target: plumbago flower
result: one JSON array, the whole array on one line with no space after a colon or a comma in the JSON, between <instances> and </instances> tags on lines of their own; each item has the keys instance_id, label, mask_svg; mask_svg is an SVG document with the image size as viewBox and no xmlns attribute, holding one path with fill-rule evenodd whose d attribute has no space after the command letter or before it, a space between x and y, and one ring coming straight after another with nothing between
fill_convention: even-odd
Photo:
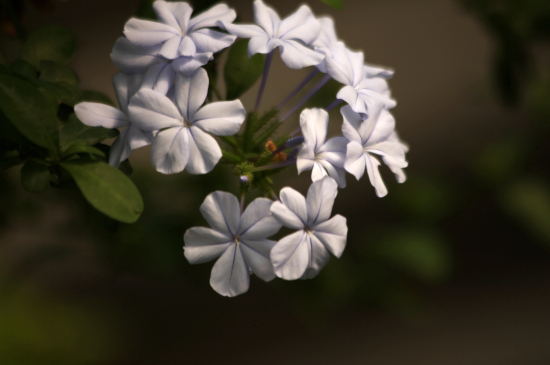
<instances>
[{"instance_id":1,"label":"plumbago flower","mask_svg":"<svg viewBox=\"0 0 550 365\"><path fill-rule=\"evenodd\" d=\"M322 62L324 56L314 51L310 46L318 37L322 26L315 18L309 6L303 5L294 13L282 21L275 10L267 6L260 0L255 0L254 5L254 20L257 25L241 25L231 24L225 21L218 22L219 26L236 36L243 38L250 38L248 49L249 58L256 53L267 54L280 46L280 54L283 61L289 68L296 69L317 65Z\"/></svg>"},{"instance_id":2,"label":"plumbago flower","mask_svg":"<svg viewBox=\"0 0 550 365\"><path fill-rule=\"evenodd\" d=\"M306 198L295 190L289 187L283 188L280 193L280 201L272 204L271 211L276 219L284 226L298 231L279 240L271 252L271 259L277 276L286 280L314 278L328 262L330 258L329 252L339 258L342 254L346 244L348 227L345 218L339 215L330 218L335 198L337 194L337 183L331 177L326 177L313 183L310 187Z\"/></svg>"},{"instance_id":3,"label":"plumbago flower","mask_svg":"<svg viewBox=\"0 0 550 365\"><path fill-rule=\"evenodd\" d=\"M308 170L312 170L312 180L317 181L328 175L337 181L339 188L343 188L346 186L344 165L346 154L346 150L347 140L343 137L335 137L325 142L326 138L329 119L328 113L324 110L315 108L316 109L305 109L300 116L300 123L302 132L304 137L304 141L297 158L297 165L298 173Z\"/></svg>"},{"instance_id":4,"label":"plumbago flower","mask_svg":"<svg viewBox=\"0 0 550 365\"><path fill-rule=\"evenodd\" d=\"M363 175L366 168L371 184L375 188L378 198L387 195L387 189L383 182L378 168L381 164L374 155L380 156L385 164L389 166L398 177L399 182L404 181L404 174L400 170L408 165L405 159L405 151L402 144L394 133L395 119L384 107L381 103L373 107L367 119L363 119L360 114L354 112L350 106L345 106L340 110L344 119L342 130L345 137L350 141L347 146L345 162L345 169L359 180Z\"/></svg>"},{"instance_id":5,"label":"plumbago flower","mask_svg":"<svg viewBox=\"0 0 550 365\"><path fill-rule=\"evenodd\" d=\"M321 31L318 38L312 43L314 50L324 56L322 62L316 66L318 70L327 74L325 57L331 57L332 49L339 41L336 34L334 22L332 18L328 17L321 17L317 19L321 26Z\"/></svg>"},{"instance_id":6,"label":"plumbago flower","mask_svg":"<svg viewBox=\"0 0 550 365\"><path fill-rule=\"evenodd\" d=\"M119 166L121 162L125 160L129 157L133 150L150 144L153 139L153 131L145 132L132 124L128 109L129 101L142 85L144 79L144 75L130 75L121 73L117 73L113 78L113 83L120 110L106 104L87 102L82 102L74 106L75 114L82 123L94 127L117 128L126 127L115 140L111 147L109 155L109 164L115 167ZM157 84L147 81L147 87L155 88Z\"/></svg>"},{"instance_id":7,"label":"plumbago flower","mask_svg":"<svg viewBox=\"0 0 550 365\"><path fill-rule=\"evenodd\" d=\"M185 245L184 250L185 257L192 264L204 263L219 257L212 270L210 281L212 288L221 295L232 297L246 292L249 287L250 273L254 273L264 281L270 281L276 277L270 259L270 253L276 242L266 239L279 231L281 225L273 216L270 211L273 202L265 198L256 198L242 214L237 199L234 195L224 192L216 191L206 198L200 209L202 214L212 228L196 227L187 230L184 236Z\"/></svg>"},{"instance_id":8,"label":"plumbago flower","mask_svg":"<svg viewBox=\"0 0 550 365\"><path fill-rule=\"evenodd\" d=\"M191 19L192 9L187 2L174 2L156 1L152 6L157 16L158 22L143 20L132 18L126 23L124 31L126 38L119 38L115 44L111 57L114 63L122 70L126 72L139 73L146 71L153 65L162 64L165 68L169 63L173 71L187 75L191 74L199 67L205 64L211 59L212 55L231 45L237 37L208 29L216 26L216 22L221 21L231 23L236 17L236 12L224 4L219 4ZM169 73L170 66L165 72Z\"/></svg>"},{"instance_id":9,"label":"plumbago flower","mask_svg":"<svg viewBox=\"0 0 550 365\"><path fill-rule=\"evenodd\" d=\"M363 114L368 114L368 108L378 103L382 103L386 108L390 109L396 106L395 101L390 98L390 92L386 79L391 77L392 73L386 70L379 69L364 65L364 57L363 52L353 52L346 48L342 42L339 42L331 48L330 57L326 57L326 69L328 74L337 81L348 86L346 86L339 91L336 97L348 103L355 112Z\"/></svg>"},{"instance_id":10,"label":"plumbago flower","mask_svg":"<svg viewBox=\"0 0 550 365\"><path fill-rule=\"evenodd\" d=\"M207 96L209 81L206 71L200 67L196 72L189 77L178 74L176 78L174 102L167 97L157 92L147 89L142 89L133 97L129 107L130 115L136 126L145 131L149 132L159 130L152 143L151 155L153 166L160 172L167 174L180 172L185 169L192 174L204 174L210 172L218 162L222 155L221 149L215 139L206 133L207 132L220 136L229 136L237 133L245 118L246 111L239 100L210 103L201 108Z\"/></svg>"}]
</instances>

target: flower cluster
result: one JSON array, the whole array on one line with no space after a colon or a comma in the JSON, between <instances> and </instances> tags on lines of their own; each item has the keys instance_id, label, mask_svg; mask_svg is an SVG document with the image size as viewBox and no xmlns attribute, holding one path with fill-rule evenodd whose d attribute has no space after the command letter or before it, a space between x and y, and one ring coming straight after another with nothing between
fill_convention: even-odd
<instances>
[{"instance_id":1,"label":"flower cluster","mask_svg":"<svg viewBox=\"0 0 550 365\"><path fill-rule=\"evenodd\" d=\"M130 18L124 28L124 36L116 41L111 56L113 63L122 70L113 78L120 109L103 104L84 102L75 106L75 114L84 124L109 128L127 127L112 144L109 160L111 165L118 166L134 149L151 144L151 161L156 170L167 175L185 170L192 174L209 173L221 161L232 164L241 184L241 200L229 193L217 191L207 196L200 209L211 228L193 227L184 234L184 254L191 264L215 260L210 282L213 289L224 296L234 296L248 291L251 272L267 282L278 277L287 280L314 278L333 255L340 258L346 245L347 231L346 219L338 214L331 218L333 204L339 188L346 188L346 171L360 180L366 170L371 184L380 198L388 193L379 171L381 161L388 166L400 182L404 182L407 146L396 136L394 119L389 110L397 105L391 96L387 81L394 72L364 64L364 53L351 51L337 37L332 19L325 17L317 18L306 4L283 20L261 0L254 0L254 24L234 24L236 12L223 3L193 17L193 9L186 2L167 2L159 0L153 6L158 22ZM265 53L266 59L255 111L247 113L240 101L206 100L212 81L203 68L216 54L233 44L238 37L248 39L248 56ZM315 67L310 75L276 108L262 115L258 113L270 66L276 47L285 65L292 69ZM334 102L324 109L306 109L301 112L299 129L274 141L272 136L280 125L332 78L343 85ZM312 182L306 197L290 187L283 188L278 196L274 193L270 176L294 164L299 174L310 169ZM342 135L327 139L329 111L342 103ZM283 115L278 116L287 103L319 73L325 74L303 99ZM256 198L244 209L246 195L253 189L260 189L267 198ZM283 227L296 231L276 241L269 239ZM213 135L228 146L222 149Z\"/></svg>"}]
</instances>

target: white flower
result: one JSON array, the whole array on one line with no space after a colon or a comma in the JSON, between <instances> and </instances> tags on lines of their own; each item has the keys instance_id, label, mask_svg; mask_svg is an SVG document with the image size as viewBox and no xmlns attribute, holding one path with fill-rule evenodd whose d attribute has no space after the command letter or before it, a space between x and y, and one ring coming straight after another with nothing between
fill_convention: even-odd
<instances>
[{"instance_id":1,"label":"white flower","mask_svg":"<svg viewBox=\"0 0 550 365\"><path fill-rule=\"evenodd\" d=\"M267 54L279 46L282 60L289 68L298 69L319 64L325 57L309 47L318 37L320 32L320 24L315 18L309 6L303 5L294 13L282 21L274 10L266 5L260 0L255 0L254 5L254 20L257 25L237 25L222 21L217 24L230 33L242 38L250 38L248 49L249 58L256 53Z\"/></svg>"},{"instance_id":2,"label":"white flower","mask_svg":"<svg viewBox=\"0 0 550 365\"><path fill-rule=\"evenodd\" d=\"M271 259L277 276L284 279L289 280L312 278L326 265L330 258L329 251L337 257L341 256L346 245L347 229L346 219L339 215L330 218L334 200L337 194L337 184L331 177L326 177L313 183L308 190L307 199L294 189L287 187L282 189L280 193L280 202L272 203L271 212L282 225L298 231L279 240L271 252Z\"/></svg>"},{"instance_id":3,"label":"white flower","mask_svg":"<svg viewBox=\"0 0 550 365\"><path fill-rule=\"evenodd\" d=\"M106 104L87 102L82 102L74 106L75 114L82 123L94 127L117 128L126 127L115 140L112 145L109 154L109 164L117 168L121 162L128 158L133 150L151 144L153 137L153 131L145 132L132 124L128 109L129 101L138 90L142 84L144 77L143 75L117 73L113 79L113 83L120 110Z\"/></svg>"},{"instance_id":4,"label":"white flower","mask_svg":"<svg viewBox=\"0 0 550 365\"><path fill-rule=\"evenodd\" d=\"M364 56L362 52L353 52L346 48L342 42L339 42L331 48L330 57L326 56L326 69L328 74L337 81L347 86L338 91L337 98L343 100L349 104L356 113L368 114L368 109L377 103L382 103L386 108L390 109L396 106L395 101L390 98L390 91L386 80L391 73L385 70L372 68L364 65ZM378 72L372 72L375 70L381 70Z\"/></svg>"},{"instance_id":5,"label":"white flower","mask_svg":"<svg viewBox=\"0 0 550 365\"><path fill-rule=\"evenodd\" d=\"M379 155L398 177L399 182L399 170L407 166L403 145L393 136L395 125L395 120L388 110L384 108L381 103L372 108L371 112L365 120L348 105L340 109L344 119L342 130L345 137L350 141L347 146L345 169L359 180L363 175L366 168L371 183L375 188L378 198L387 195L387 190L383 182L378 168L381 164L374 155Z\"/></svg>"},{"instance_id":6,"label":"white flower","mask_svg":"<svg viewBox=\"0 0 550 365\"><path fill-rule=\"evenodd\" d=\"M185 56L181 56L172 60L168 60L158 54L162 46L160 45L148 47L144 46L137 46L133 44L125 37L120 37L115 43L111 55L111 59L115 65L124 72L129 73L142 73L147 71L154 66L159 64L166 65L170 65L173 71L188 76L194 72L198 68L206 64L212 57L212 52L198 53L191 57Z\"/></svg>"},{"instance_id":7,"label":"white flower","mask_svg":"<svg viewBox=\"0 0 550 365\"><path fill-rule=\"evenodd\" d=\"M305 109L300 116L300 124L304 138L304 142L297 157L297 168L299 174L305 171L313 169L312 174L312 181L317 181L328 175L337 181L339 187L343 189L346 185L344 165L346 153L347 140L343 137L335 137L325 142L329 117L328 113L321 109L316 108L312 109Z\"/></svg>"},{"instance_id":8,"label":"white flower","mask_svg":"<svg viewBox=\"0 0 550 365\"><path fill-rule=\"evenodd\" d=\"M200 227L194 227L186 231L184 238L184 255L191 264L203 263L219 257L212 270L210 281L212 288L221 295L232 297L246 292L249 287L249 273L252 272L265 281L271 281L275 276L269 256L272 248L277 243L266 238L275 234L281 228L281 224L273 217L270 211L272 201L265 198L256 198L241 215L237 198L231 194L219 191L215 191L206 198L200 209L202 214L212 228Z\"/></svg>"},{"instance_id":9,"label":"white flower","mask_svg":"<svg viewBox=\"0 0 550 365\"><path fill-rule=\"evenodd\" d=\"M324 57L322 62L316 66L322 73L327 73L325 62L326 63L325 57L331 57L331 53L334 46L338 43L338 39L336 33L333 19L329 17L321 17L317 19L321 26L321 31L318 38L312 43L313 48L314 46L315 51L323 55Z\"/></svg>"},{"instance_id":10,"label":"white flower","mask_svg":"<svg viewBox=\"0 0 550 365\"><path fill-rule=\"evenodd\" d=\"M129 106L129 110L133 123L145 131L152 131L159 130L153 141L151 152L153 166L160 172L167 174L180 172L185 169L192 174L204 174L210 172L218 162L222 155L221 149L215 139L205 132L221 136L226 136L236 134L245 118L245 110L240 100L210 103L201 108L207 96L209 81L206 71L200 67L190 78L177 73L176 80L174 102L170 98L151 90L142 89L133 97Z\"/></svg>"}]
</instances>

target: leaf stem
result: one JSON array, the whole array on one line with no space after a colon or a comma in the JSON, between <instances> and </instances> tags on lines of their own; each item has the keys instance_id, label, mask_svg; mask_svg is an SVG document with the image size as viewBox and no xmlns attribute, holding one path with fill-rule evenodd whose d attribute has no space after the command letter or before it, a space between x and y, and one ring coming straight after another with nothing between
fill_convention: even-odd
<instances>
[{"instance_id":1,"label":"leaf stem","mask_svg":"<svg viewBox=\"0 0 550 365\"><path fill-rule=\"evenodd\" d=\"M300 91L320 72L318 68L314 68L314 69L297 87L280 103L277 107L278 110L282 109L296 94Z\"/></svg>"},{"instance_id":2,"label":"leaf stem","mask_svg":"<svg viewBox=\"0 0 550 365\"><path fill-rule=\"evenodd\" d=\"M283 116L280 120L282 122L284 121L293 114L300 108L314 95L331 79L331 76L327 74L323 78L320 82L316 85L305 95L303 99L298 102L294 107Z\"/></svg>"},{"instance_id":3,"label":"leaf stem","mask_svg":"<svg viewBox=\"0 0 550 365\"><path fill-rule=\"evenodd\" d=\"M340 99L336 99L335 101L330 104L330 105L325 108L325 111L329 112L330 111L339 105L344 101Z\"/></svg>"},{"instance_id":4,"label":"leaf stem","mask_svg":"<svg viewBox=\"0 0 550 365\"><path fill-rule=\"evenodd\" d=\"M294 159L292 160L286 161L268 165L255 168L250 171L252 172L256 172L268 170L275 169L283 167L290 166L296 164L296 160Z\"/></svg>"}]
</instances>

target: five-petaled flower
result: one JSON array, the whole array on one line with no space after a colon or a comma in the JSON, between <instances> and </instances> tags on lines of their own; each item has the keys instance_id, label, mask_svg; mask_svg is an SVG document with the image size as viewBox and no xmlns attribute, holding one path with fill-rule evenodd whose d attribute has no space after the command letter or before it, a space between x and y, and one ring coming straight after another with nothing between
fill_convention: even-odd
<instances>
[{"instance_id":1,"label":"five-petaled flower","mask_svg":"<svg viewBox=\"0 0 550 365\"><path fill-rule=\"evenodd\" d=\"M178 74L176 78L174 102L168 97L149 89L142 89L133 98L129 106L130 115L135 124L144 131L159 131L155 137L152 144L151 155L153 166L160 172L167 174L180 172L185 169L192 174L204 174L210 172L218 162L222 155L221 149L215 139L205 132L220 136L228 136L237 133L245 118L245 109L239 100L210 103L201 108L206 98L209 84L208 74L204 69L200 68L189 77Z\"/></svg>"},{"instance_id":2,"label":"five-petaled flower","mask_svg":"<svg viewBox=\"0 0 550 365\"><path fill-rule=\"evenodd\" d=\"M404 182L404 175L400 169L407 167L408 164L405 159L405 146L399 141L394 133L395 121L389 111L384 108L382 104L377 104L371 111L367 119L363 120L361 115L353 111L350 106L345 106L340 110L344 120L342 127L343 134L349 141L347 148L344 168L359 180L363 175L366 168L371 183L375 188L377 196L382 197L387 194L387 189L383 182L378 168L381 164L374 155L379 155L382 159L398 177L399 182Z\"/></svg>"},{"instance_id":3,"label":"five-petaled flower","mask_svg":"<svg viewBox=\"0 0 550 365\"><path fill-rule=\"evenodd\" d=\"M294 13L282 20L274 10L264 4L262 0L255 0L254 5L254 20L257 25L239 25L219 20L218 25L234 35L243 38L250 38L248 49L249 57L257 53L266 54L279 47L282 60L289 68L296 69L317 65L323 61L324 56L314 51L311 46L320 34L321 26L308 6L303 5Z\"/></svg>"},{"instance_id":4,"label":"five-petaled flower","mask_svg":"<svg viewBox=\"0 0 550 365\"><path fill-rule=\"evenodd\" d=\"M307 199L297 191L289 187L283 188L280 193L280 202L275 202L271 207L272 214L282 225L298 231L279 240L271 252L271 259L277 276L287 280L303 279L315 277L330 259L329 251L334 255L339 258L342 254L346 244L348 230L346 220L343 216L337 215L330 218L335 198L337 194L337 183L331 177L326 177L313 183L308 190Z\"/></svg>"},{"instance_id":5,"label":"five-petaled flower","mask_svg":"<svg viewBox=\"0 0 550 365\"><path fill-rule=\"evenodd\" d=\"M111 129L123 127L126 127L115 140L112 145L109 154L109 164L115 167L119 166L121 162L125 160L129 157L133 150L150 144L153 139L154 130L150 130L145 132L132 124L128 109L129 101L142 85L144 77L143 75L135 74L130 75L122 73L117 73L113 78L113 83L120 110L105 104L90 102L82 102L74 106L75 114L83 124L94 127L103 127Z\"/></svg>"},{"instance_id":6,"label":"five-petaled flower","mask_svg":"<svg viewBox=\"0 0 550 365\"><path fill-rule=\"evenodd\" d=\"M337 181L339 187L343 189L346 185L344 165L346 153L347 140L343 137L335 137L325 142L326 138L329 119L328 113L321 109L315 108L313 109L305 109L300 116L300 123L304 141L297 158L297 169L299 174L303 171L312 170L312 181L317 181L328 175Z\"/></svg>"},{"instance_id":7,"label":"five-petaled flower","mask_svg":"<svg viewBox=\"0 0 550 365\"><path fill-rule=\"evenodd\" d=\"M225 192L217 191L208 195L200 209L202 214L212 228L202 227L194 227L186 231L184 238L185 243L184 250L185 257L192 264L204 263L219 257L212 270L210 281L212 288L221 295L232 297L246 292L249 287L249 276L252 272L265 281L270 281L276 277L269 257L271 249L277 242L266 239L279 231L281 225L273 216L270 211L272 201L265 198L256 198L241 215L238 199L233 195Z\"/></svg>"}]
</instances>

